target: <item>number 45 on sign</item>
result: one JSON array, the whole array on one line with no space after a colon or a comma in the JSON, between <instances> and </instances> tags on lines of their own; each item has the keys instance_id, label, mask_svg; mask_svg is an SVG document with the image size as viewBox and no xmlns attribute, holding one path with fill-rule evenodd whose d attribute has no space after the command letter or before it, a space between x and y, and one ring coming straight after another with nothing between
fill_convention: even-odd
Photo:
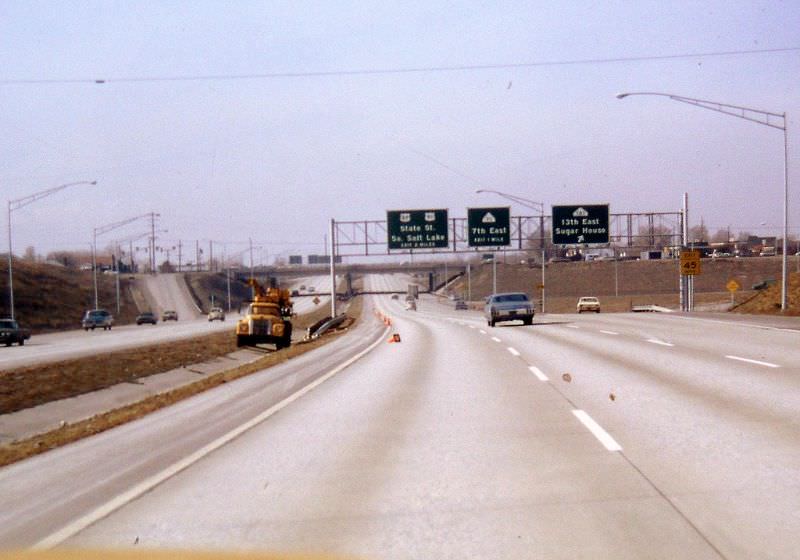
<instances>
[{"instance_id":1,"label":"number 45 on sign","mask_svg":"<svg viewBox=\"0 0 800 560\"><path fill-rule=\"evenodd\" d=\"M680 269L682 275L696 275L701 273L700 250L682 250L680 254Z\"/></svg>"}]
</instances>

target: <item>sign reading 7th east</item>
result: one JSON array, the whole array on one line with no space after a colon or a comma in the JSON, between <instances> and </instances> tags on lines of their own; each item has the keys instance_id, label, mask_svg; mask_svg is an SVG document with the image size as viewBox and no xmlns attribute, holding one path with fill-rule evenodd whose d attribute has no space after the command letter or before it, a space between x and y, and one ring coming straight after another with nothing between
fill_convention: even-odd
<instances>
[{"instance_id":1,"label":"sign reading 7th east","mask_svg":"<svg viewBox=\"0 0 800 560\"><path fill-rule=\"evenodd\" d=\"M552 234L553 243L557 245L588 244L609 244L609 205L552 206L553 225Z\"/></svg>"},{"instance_id":2,"label":"sign reading 7th east","mask_svg":"<svg viewBox=\"0 0 800 560\"><path fill-rule=\"evenodd\" d=\"M495 207L493 208L468 208L468 246L475 247L510 246L510 207Z\"/></svg>"},{"instance_id":3,"label":"sign reading 7th east","mask_svg":"<svg viewBox=\"0 0 800 560\"><path fill-rule=\"evenodd\" d=\"M448 209L434 209L432 210L407 210L387 211L388 249L409 249L444 248L448 246Z\"/></svg>"}]
</instances>

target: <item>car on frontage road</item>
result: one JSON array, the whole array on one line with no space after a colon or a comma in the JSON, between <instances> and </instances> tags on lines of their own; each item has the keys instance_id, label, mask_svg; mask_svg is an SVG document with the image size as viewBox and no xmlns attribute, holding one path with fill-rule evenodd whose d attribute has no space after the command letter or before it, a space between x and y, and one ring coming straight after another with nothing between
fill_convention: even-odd
<instances>
[{"instance_id":1,"label":"car on frontage road","mask_svg":"<svg viewBox=\"0 0 800 560\"><path fill-rule=\"evenodd\" d=\"M29 329L19 327L17 321L9 318L5 319L0 319L0 344L5 344L5 346L11 346L12 343L16 343L20 346L24 345L26 340L30 338L31 334Z\"/></svg>"},{"instance_id":2,"label":"car on frontage road","mask_svg":"<svg viewBox=\"0 0 800 560\"><path fill-rule=\"evenodd\" d=\"M589 312L593 312L600 313L600 303L597 297L580 297L577 303L577 311L579 314L585 311Z\"/></svg>"},{"instance_id":3,"label":"car on frontage road","mask_svg":"<svg viewBox=\"0 0 800 560\"><path fill-rule=\"evenodd\" d=\"M103 309L94 309L90 310L87 310L82 320L82 328L87 331L91 329L100 328L107 330L111 329L114 321L111 313Z\"/></svg>"},{"instance_id":4,"label":"car on frontage road","mask_svg":"<svg viewBox=\"0 0 800 560\"><path fill-rule=\"evenodd\" d=\"M178 321L178 314L176 311L172 310L165 310L162 314L162 321L166 321L171 320Z\"/></svg>"},{"instance_id":5,"label":"car on frontage road","mask_svg":"<svg viewBox=\"0 0 800 560\"><path fill-rule=\"evenodd\" d=\"M216 320L225 321L225 314L222 308L216 307L210 309L208 316L208 321L210 322Z\"/></svg>"},{"instance_id":6,"label":"car on frontage road","mask_svg":"<svg viewBox=\"0 0 800 560\"><path fill-rule=\"evenodd\" d=\"M136 324L141 325L146 323L156 325L158 320L155 314L149 311L147 312L143 312L138 315L136 319Z\"/></svg>"},{"instance_id":7,"label":"car on frontage road","mask_svg":"<svg viewBox=\"0 0 800 560\"><path fill-rule=\"evenodd\" d=\"M488 325L494 327L496 323L507 321L520 320L526 325L531 325L535 314L534 307L527 294L519 292L514 293L501 293L493 294L487 297L484 312Z\"/></svg>"}]
</instances>

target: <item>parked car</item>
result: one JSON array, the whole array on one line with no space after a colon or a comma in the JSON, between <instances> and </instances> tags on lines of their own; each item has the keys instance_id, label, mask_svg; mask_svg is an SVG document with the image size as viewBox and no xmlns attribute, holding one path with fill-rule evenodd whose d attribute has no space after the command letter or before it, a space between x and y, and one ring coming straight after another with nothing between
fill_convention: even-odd
<instances>
[{"instance_id":1,"label":"parked car","mask_svg":"<svg viewBox=\"0 0 800 560\"><path fill-rule=\"evenodd\" d=\"M162 315L162 321L166 321L171 320L178 321L178 314L176 311L172 310L165 310Z\"/></svg>"},{"instance_id":2,"label":"parked car","mask_svg":"<svg viewBox=\"0 0 800 560\"><path fill-rule=\"evenodd\" d=\"M103 309L95 309L91 310L87 310L82 320L82 328L87 331L91 329L100 328L107 330L111 329L114 321L111 313Z\"/></svg>"},{"instance_id":3,"label":"parked car","mask_svg":"<svg viewBox=\"0 0 800 560\"><path fill-rule=\"evenodd\" d=\"M580 297L577 303L577 311L579 314L585 311L600 313L600 304L599 300L595 297Z\"/></svg>"},{"instance_id":4,"label":"parked car","mask_svg":"<svg viewBox=\"0 0 800 560\"><path fill-rule=\"evenodd\" d=\"M469 308L467 303L463 300L460 299L456 301L455 305L455 309L458 310L468 310Z\"/></svg>"},{"instance_id":5,"label":"parked car","mask_svg":"<svg viewBox=\"0 0 800 560\"><path fill-rule=\"evenodd\" d=\"M397 294L392 294L391 297L392 300L397 300L399 299L399 295Z\"/></svg>"},{"instance_id":6,"label":"parked car","mask_svg":"<svg viewBox=\"0 0 800 560\"><path fill-rule=\"evenodd\" d=\"M299 290L295 289L293 290L292 290L290 294L292 298L293 297L298 297L300 294Z\"/></svg>"},{"instance_id":7,"label":"parked car","mask_svg":"<svg viewBox=\"0 0 800 560\"><path fill-rule=\"evenodd\" d=\"M208 321L210 322L216 320L225 321L225 314L222 308L216 307L210 309L208 316Z\"/></svg>"},{"instance_id":8,"label":"parked car","mask_svg":"<svg viewBox=\"0 0 800 560\"><path fill-rule=\"evenodd\" d=\"M24 345L25 340L29 339L31 335L29 329L20 328L16 320L8 319L0 319L0 344L5 344L5 346L10 346L14 343L16 343L20 346Z\"/></svg>"},{"instance_id":9,"label":"parked car","mask_svg":"<svg viewBox=\"0 0 800 560\"><path fill-rule=\"evenodd\" d=\"M535 311L532 303L526 293L500 293L487 296L484 312L488 325L494 327L496 323L505 321L520 320L526 325L532 324Z\"/></svg>"},{"instance_id":10,"label":"parked car","mask_svg":"<svg viewBox=\"0 0 800 560\"><path fill-rule=\"evenodd\" d=\"M405 309L408 310L417 311L417 309L416 300L412 299L405 301Z\"/></svg>"},{"instance_id":11,"label":"parked car","mask_svg":"<svg viewBox=\"0 0 800 560\"><path fill-rule=\"evenodd\" d=\"M141 325L147 323L154 325L158 324L157 323L157 318L155 314L151 312L143 312L138 315L136 319L136 324Z\"/></svg>"}]
</instances>

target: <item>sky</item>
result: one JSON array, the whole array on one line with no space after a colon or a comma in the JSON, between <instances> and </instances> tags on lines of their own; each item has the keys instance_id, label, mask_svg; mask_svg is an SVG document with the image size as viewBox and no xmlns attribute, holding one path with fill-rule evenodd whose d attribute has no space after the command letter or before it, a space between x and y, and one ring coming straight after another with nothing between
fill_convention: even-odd
<instances>
[{"instance_id":1,"label":"sky","mask_svg":"<svg viewBox=\"0 0 800 560\"><path fill-rule=\"evenodd\" d=\"M550 205L608 203L612 213L678 211L688 191L691 223L774 236L782 227L784 156L782 131L660 97L614 98L621 91L664 92L787 114L790 199L790 235L800 235L800 2L380 2L44 1L0 0L0 197L4 202L71 182L97 180L97 186L75 185L12 213L14 253L33 245L38 253L89 248L93 229L150 212L159 212L160 244L218 241L229 255L243 250L250 238L268 258L322 252L330 221L383 220L388 209L449 208L451 217L465 217L467 207L509 205L503 197L474 191L490 189ZM145 233L150 224L143 219L103 235L98 244ZM512 215L532 215L534 211L512 203Z\"/></svg>"}]
</instances>

